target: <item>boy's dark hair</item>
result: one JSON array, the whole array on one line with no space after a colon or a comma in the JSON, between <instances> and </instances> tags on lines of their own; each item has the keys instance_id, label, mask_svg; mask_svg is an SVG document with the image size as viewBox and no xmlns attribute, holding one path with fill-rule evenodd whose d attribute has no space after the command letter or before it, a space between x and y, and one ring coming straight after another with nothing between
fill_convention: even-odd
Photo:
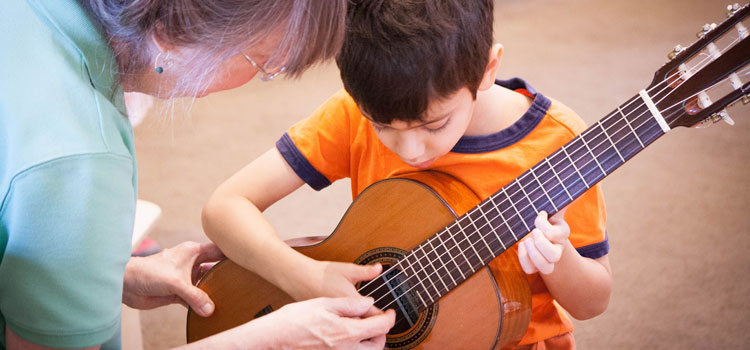
<instances>
[{"instance_id":1,"label":"boy's dark hair","mask_svg":"<svg viewBox=\"0 0 750 350\"><path fill-rule=\"evenodd\" d=\"M389 124L394 120L407 121L417 121L422 119L430 101L448 97L465 86L472 92L474 99L487 64L493 40L493 0L354 0L349 3L346 32L342 49L337 58L344 87L365 114L378 123Z\"/></svg>"}]
</instances>

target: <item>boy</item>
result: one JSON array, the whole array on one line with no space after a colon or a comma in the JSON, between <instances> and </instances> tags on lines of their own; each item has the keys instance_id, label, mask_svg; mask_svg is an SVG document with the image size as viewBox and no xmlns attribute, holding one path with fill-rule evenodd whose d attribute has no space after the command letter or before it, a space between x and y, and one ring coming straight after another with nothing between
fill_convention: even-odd
<instances>
[{"instance_id":1,"label":"boy","mask_svg":"<svg viewBox=\"0 0 750 350\"><path fill-rule=\"evenodd\" d=\"M494 81L503 47L492 43L493 0L452 1L376 0L350 4L347 32L343 48L337 59L345 89L332 97L307 119L296 124L268 151L220 186L204 208L204 228L230 259L268 279L297 300L321 296L354 295L356 282L372 279L380 273L381 267L312 260L283 244L260 212L305 183L318 190L343 177L350 177L354 197L377 180L423 169L435 169L460 179L482 198L488 197L585 129L581 119L568 108L537 93L522 80ZM566 209L550 218L540 212L531 235L509 250L518 255L532 291L532 320L521 343L524 348L573 349L572 325L562 309L579 319L591 318L605 311L611 291L611 275L607 256L608 244L604 229L606 217L600 187L594 186Z\"/></svg>"}]
</instances>

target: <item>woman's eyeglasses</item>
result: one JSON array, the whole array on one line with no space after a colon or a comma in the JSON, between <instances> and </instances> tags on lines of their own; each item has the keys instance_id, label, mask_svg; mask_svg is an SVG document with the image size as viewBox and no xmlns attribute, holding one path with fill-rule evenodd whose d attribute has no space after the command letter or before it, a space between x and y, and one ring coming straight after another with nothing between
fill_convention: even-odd
<instances>
[{"instance_id":1,"label":"woman's eyeglasses","mask_svg":"<svg viewBox=\"0 0 750 350\"><path fill-rule=\"evenodd\" d=\"M249 61L252 66L262 74L261 79L263 81L271 81L286 70L286 66L283 66L271 69L265 69L254 61L253 59L246 54L242 53L243 56Z\"/></svg>"}]
</instances>

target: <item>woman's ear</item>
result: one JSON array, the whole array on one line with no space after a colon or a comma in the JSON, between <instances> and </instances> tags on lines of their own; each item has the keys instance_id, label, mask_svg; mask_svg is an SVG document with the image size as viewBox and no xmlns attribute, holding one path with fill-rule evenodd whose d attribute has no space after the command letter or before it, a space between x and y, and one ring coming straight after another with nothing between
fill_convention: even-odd
<instances>
[{"instance_id":1,"label":"woman's ear","mask_svg":"<svg viewBox=\"0 0 750 350\"><path fill-rule=\"evenodd\" d=\"M503 51L503 47L501 43L497 43L492 46L490 50L488 62L483 76L478 88L479 91L487 90L494 85L497 72L498 72L500 62Z\"/></svg>"},{"instance_id":2,"label":"woman's ear","mask_svg":"<svg viewBox=\"0 0 750 350\"><path fill-rule=\"evenodd\" d=\"M157 21L156 26L155 24L154 30L151 36L152 37L152 41L156 49L160 52L164 53L175 50L175 46L169 43L166 38L167 38L165 31L164 25L161 21Z\"/></svg>"}]
</instances>

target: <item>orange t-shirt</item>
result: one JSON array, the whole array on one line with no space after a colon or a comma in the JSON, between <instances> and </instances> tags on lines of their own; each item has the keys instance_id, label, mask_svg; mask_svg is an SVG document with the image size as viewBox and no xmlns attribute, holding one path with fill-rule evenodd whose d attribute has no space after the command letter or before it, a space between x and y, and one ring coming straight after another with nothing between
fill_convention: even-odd
<instances>
[{"instance_id":1,"label":"orange t-shirt","mask_svg":"<svg viewBox=\"0 0 750 350\"><path fill-rule=\"evenodd\" d=\"M330 98L309 117L295 124L276 144L282 155L298 175L314 189L320 190L336 180L347 177L351 178L352 194L354 198L370 185L380 180L419 170L403 163L399 157L380 142L369 121L363 117L356 104L348 94L342 90ZM505 81L497 81L498 84L533 98L533 103L526 113L510 127L489 135L462 137L449 153L437 159L429 168L451 175L467 185L481 198L487 198L530 168L561 147L585 129L583 121L569 108L536 92L521 79L516 78ZM571 229L569 240L582 256L594 259L607 255L609 247L605 229L606 215L601 188L597 185L592 187L571 204L564 216ZM520 344L533 343L574 330L572 324L560 306L556 305L539 274L527 275L532 295L532 313L530 325ZM509 249L517 256L517 244Z\"/></svg>"}]
</instances>

